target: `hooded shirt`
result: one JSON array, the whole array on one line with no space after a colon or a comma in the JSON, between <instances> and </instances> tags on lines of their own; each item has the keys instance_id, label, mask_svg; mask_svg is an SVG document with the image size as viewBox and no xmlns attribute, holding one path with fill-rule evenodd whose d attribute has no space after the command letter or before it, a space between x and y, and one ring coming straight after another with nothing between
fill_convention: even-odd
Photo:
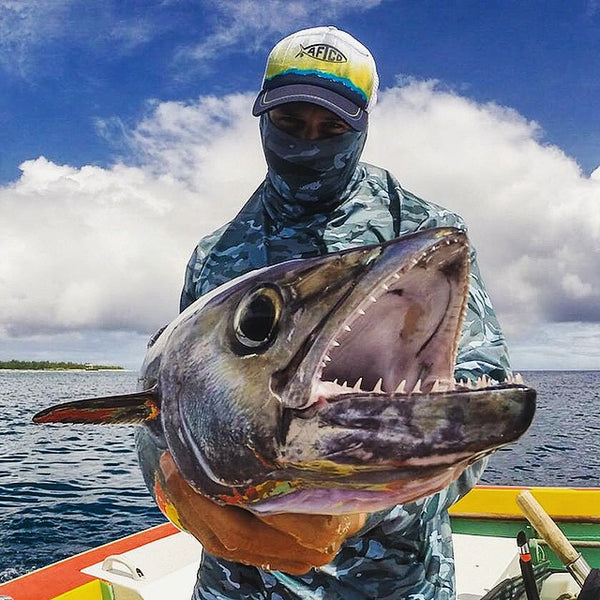
<instances>
[{"instance_id":1,"label":"hooded shirt","mask_svg":"<svg viewBox=\"0 0 600 600\"><path fill-rule=\"evenodd\" d=\"M388 171L358 161L365 139L354 131L325 140L303 141L278 131L265 116L261 120L261 137L268 167L267 177L231 222L200 241L188 264L181 299L181 310L212 289L248 271L295 258L305 258L372 243L378 243L423 229L437 227L466 227L458 215L406 192ZM362 531L345 541L331 563L301 576L261 570L204 553L193 599L216 600L264 599L273 600L343 600L390 599L449 600L455 598L454 565L450 525L447 508L468 491L478 480L485 467L485 459L469 467L458 480L440 492L418 501L370 514ZM455 378L475 380L483 374L502 382L510 372L506 345L472 251L469 301L455 368Z\"/></svg>"}]
</instances>

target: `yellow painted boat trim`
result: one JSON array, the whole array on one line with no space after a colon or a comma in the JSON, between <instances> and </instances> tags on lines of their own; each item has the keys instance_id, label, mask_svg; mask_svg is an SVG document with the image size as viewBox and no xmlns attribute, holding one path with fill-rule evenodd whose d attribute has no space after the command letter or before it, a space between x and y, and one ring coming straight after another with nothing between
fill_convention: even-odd
<instances>
[{"instance_id":1,"label":"yellow painted boat trim","mask_svg":"<svg viewBox=\"0 0 600 600\"><path fill-rule=\"evenodd\" d=\"M450 508L450 514L456 517L483 518L506 518L510 519L525 518L516 501L517 496L524 490L529 490L544 509L554 520L563 521L600 522L600 488L520 487L486 486L476 486L460 500Z\"/></svg>"},{"instance_id":2,"label":"yellow painted boat trim","mask_svg":"<svg viewBox=\"0 0 600 600\"><path fill-rule=\"evenodd\" d=\"M99 580L94 580L58 596L53 600L110 600L114 597L110 589L109 585Z\"/></svg>"}]
</instances>

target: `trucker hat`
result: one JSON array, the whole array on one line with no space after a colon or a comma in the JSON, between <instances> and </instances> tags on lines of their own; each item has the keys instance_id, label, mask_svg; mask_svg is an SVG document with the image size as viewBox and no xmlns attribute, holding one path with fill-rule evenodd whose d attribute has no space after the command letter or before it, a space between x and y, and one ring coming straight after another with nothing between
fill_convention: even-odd
<instances>
[{"instance_id":1,"label":"trucker hat","mask_svg":"<svg viewBox=\"0 0 600 600\"><path fill-rule=\"evenodd\" d=\"M296 32L278 42L269 54L261 90L254 104L252 112L256 117L277 106L291 102L310 102L331 110L356 130L364 130L367 125L367 114L377 101L378 79L375 62L368 49L349 34L332 26L306 29Z\"/></svg>"}]
</instances>

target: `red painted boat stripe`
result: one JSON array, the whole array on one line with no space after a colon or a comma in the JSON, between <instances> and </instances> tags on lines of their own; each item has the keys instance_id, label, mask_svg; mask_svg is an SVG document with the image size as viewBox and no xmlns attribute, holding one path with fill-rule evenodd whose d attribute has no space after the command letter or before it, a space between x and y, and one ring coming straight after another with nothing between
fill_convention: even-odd
<instances>
[{"instance_id":1,"label":"red painted boat stripe","mask_svg":"<svg viewBox=\"0 0 600 600\"><path fill-rule=\"evenodd\" d=\"M178 532L177 528L170 523L165 523L79 554L35 571L8 582L0 585L0 595L7 595L17 600L51 600L57 596L80 586L95 579L79 571L82 569L102 561L107 556L113 554L120 554Z\"/></svg>"}]
</instances>

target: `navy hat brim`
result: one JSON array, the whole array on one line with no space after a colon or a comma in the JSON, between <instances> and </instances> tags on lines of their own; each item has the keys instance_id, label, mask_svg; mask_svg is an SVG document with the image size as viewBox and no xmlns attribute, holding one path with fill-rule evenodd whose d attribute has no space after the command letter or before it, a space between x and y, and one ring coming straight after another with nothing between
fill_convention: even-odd
<instances>
[{"instance_id":1,"label":"navy hat brim","mask_svg":"<svg viewBox=\"0 0 600 600\"><path fill-rule=\"evenodd\" d=\"M367 128L368 120L367 112L343 96L331 90L319 86L307 84L289 84L272 89L262 90L253 105L252 114L258 116L278 106L293 102L309 102L326 108L341 118L356 131L363 131Z\"/></svg>"}]
</instances>

